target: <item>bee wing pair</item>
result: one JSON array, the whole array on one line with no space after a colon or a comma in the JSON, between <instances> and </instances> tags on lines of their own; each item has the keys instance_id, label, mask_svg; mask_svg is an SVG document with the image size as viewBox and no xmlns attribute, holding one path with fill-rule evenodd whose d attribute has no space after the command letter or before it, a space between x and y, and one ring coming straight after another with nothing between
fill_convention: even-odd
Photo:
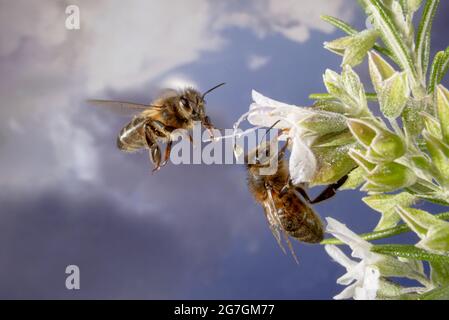
<instances>
[{"instance_id":1,"label":"bee wing pair","mask_svg":"<svg viewBox=\"0 0 449 320\"><path fill-rule=\"evenodd\" d=\"M267 199L263 204L264 212L270 229L273 235L282 251L286 254L286 251L282 242L282 235L285 241L286 242L290 252L297 263L299 263L298 259L295 253L291 242L287 233L282 226L275 204L273 198L271 190L267 188L267 192L268 196Z\"/></svg>"},{"instance_id":2,"label":"bee wing pair","mask_svg":"<svg viewBox=\"0 0 449 320\"><path fill-rule=\"evenodd\" d=\"M120 115L127 116L134 115L141 112L145 110L149 110L154 109L155 111L160 110L164 106L154 105L150 105L134 103L122 101L108 100L102 100L92 99L86 101L91 105L109 109L115 113Z\"/></svg>"},{"instance_id":3,"label":"bee wing pair","mask_svg":"<svg viewBox=\"0 0 449 320\"><path fill-rule=\"evenodd\" d=\"M164 107L162 104L142 104L123 101L94 99L90 99L86 102L93 106L105 108L117 114L124 116L130 116L141 112L147 110L153 109L157 111ZM173 89L166 88L158 91L157 97L158 97L157 101L160 101L164 99L178 95L177 91Z\"/></svg>"}]
</instances>

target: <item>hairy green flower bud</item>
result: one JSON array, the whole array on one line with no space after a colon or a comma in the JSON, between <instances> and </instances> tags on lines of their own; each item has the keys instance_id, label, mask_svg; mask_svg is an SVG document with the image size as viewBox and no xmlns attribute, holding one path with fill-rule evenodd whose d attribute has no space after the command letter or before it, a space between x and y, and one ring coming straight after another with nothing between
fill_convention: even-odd
<instances>
[{"instance_id":1,"label":"hairy green flower bud","mask_svg":"<svg viewBox=\"0 0 449 320\"><path fill-rule=\"evenodd\" d=\"M411 208L396 207L396 211L411 229L418 235L421 240L416 246L427 250L447 254L449 251L449 223L436 218L435 216L425 211Z\"/></svg>"},{"instance_id":2,"label":"hairy green flower bud","mask_svg":"<svg viewBox=\"0 0 449 320\"><path fill-rule=\"evenodd\" d=\"M449 144L449 90L447 90L444 86L440 85L438 88L437 93L437 109L444 141L448 144Z\"/></svg>"},{"instance_id":3,"label":"hairy green flower bud","mask_svg":"<svg viewBox=\"0 0 449 320\"><path fill-rule=\"evenodd\" d=\"M354 36L345 36L329 42L325 42L324 44L324 48L332 52L342 56L344 55L346 49L350 46L354 39Z\"/></svg>"},{"instance_id":4,"label":"hairy green flower bud","mask_svg":"<svg viewBox=\"0 0 449 320\"><path fill-rule=\"evenodd\" d=\"M378 54L372 50L369 54L369 70L372 82L375 89L377 93L381 93L383 86L383 82L387 79L391 77L396 73L395 69Z\"/></svg>"},{"instance_id":5,"label":"hairy green flower bud","mask_svg":"<svg viewBox=\"0 0 449 320\"><path fill-rule=\"evenodd\" d=\"M424 124L426 129L431 135L440 139L442 138L442 133L441 129L440 124L437 119L436 119L431 115L426 112L421 112L420 116L421 115L424 121Z\"/></svg>"},{"instance_id":6,"label":"hairy green flower bud","mask_svg":"<svg viewBox=\"0 0 449 320\"><path fill-rule=\"evenodd\" d=\"M404 155L406 151L406 146L400 137L383 128L380 128L373 124L367 121L358 119L348 119L348 126L351 132L360 144L362 144L367 150L366 156L373 162L378 163L390 162Z\"/></svg>"},{"instance_id":7,"label":"hairy green flower bud","mask_svg":"<svg viewBox=\"0 0 449 320\"><path fill-rule=\"evenodd\" d=\"M376 136L377 134L377 128L373 126L373 125L366 121L358 119L348 119L348 126L350 130L353 135L364 147L368 148Z\"/></svg>"},{"instance_id":8,"label":"hairy green flower bud","mask_svg":"<svg viewBox=\"0 0 449 320\"><path fill-rule=\"evenodd\" d=\"M423 135L426 142L426 145L432 159L432 162L438 172L438 177L439 182L449 187L449 146L439 139L431 135L425 131Z\"/></svg>"},{"instance_id":9,"label":"hairy green flower bud","mask_svg":"<svg viewBox=\"0 0 449 320\"><path fill-rule=\"evenodd\" d=\"M355 66L363 62L364 58L368 51L372 48L376 41L379 36L379 31L372 29L368 30L365 30L356 34L352 36L348 36L341 38L335 40L330 42L326 42L324 46L327 49L333 52L343 56L342 66L346 65Z\"/></svg>"},{"instance_id":10,"label":"hairy green flower bud","mask_svg":"<svg viewBox=\"0 0 449 320\"><path fill-rule=\"evenodd\" d=\"M313 152L317 160L317 169L315 175L310 182L310 186L319 185L326 185L334 183L347 174L357 165L350 156L348 151L356 145L352 143L353 144L348 144L339 146L323 147L312 147Z\"/></svg>"},{"instance_id":11,"label":"hairy green flower bud","mask_svg":"<svg viewBox=\"0 0 449 320\"><path fill-rule=\"evenodd\" d=\"M323 76L324 83L328 92L336 99L343 103L346 109L346 114L350 114L354 116L358 116L361 114L369 114L366 96L364 88L358 76L348 64L343 69L343 71L341 75L333 71L328 69Z\"/></svg>"},{"instance_id":12,"label":"hairy green flower bud","mask_svg":"<svg viewBox=\"0 0 449 320\"><path fill-rule=\"evenodd\" d=\"M400 188L408 187L416 182L417 178L413 171L403 165L393 162L390 163L377 165L375 169L367 175L367 180L378 187L376 191L380 189L385 192L393 191Z\"/></svg>"},{"instance_id":13,"label":"hairy green flower bud","mask_svg":"<svg viewBox=\"0 0 449 320\"><path fill-rule=\"evenodd\" d=\"M404 155L406 151L406 147L404 143L400 137L390 132L386 131L383 131L377 135L371 143L370 150L374 151L379 157L380 162L389 162L399 158Z\"/></svg>"},{"instance_id":14,"label":"hairy green flower bud","mask_svg":"<svg viewBox=\"0 0 449 320\"><path fill-rule=\"evenodd\" d=\"M349 151L349 156L361 167L367 172L370 172L374 170L376 166L376 164L369 161L367 159L366 155L359 151L353 149Z\"/></svg>"},{"instance_id":15,"label":"hairy green flower bud","mask_svg":"<svg viewBox=\"0 0 449 320\"><path fill-rule=\"evenodd\" d=\"M409 98L410 94L410 89L406 72L396 73L388 79L384 81L384 85L378 92L380 108L385 117L390 118L396 118L400 116Z\"/></svg>"},{"instance_id":16,"label":"hairy green flower bud","mask_svg":"<svg viewBox=\"0 0 449 320\"><path fill-rule=\"evenodd\" d=\"M323 111L314 111L314 113L300 121L300 126L310 131L318 134L323 135L331 133L341 132L347 128L346 117L338 113Z\"/></svg>"}]
</instances>

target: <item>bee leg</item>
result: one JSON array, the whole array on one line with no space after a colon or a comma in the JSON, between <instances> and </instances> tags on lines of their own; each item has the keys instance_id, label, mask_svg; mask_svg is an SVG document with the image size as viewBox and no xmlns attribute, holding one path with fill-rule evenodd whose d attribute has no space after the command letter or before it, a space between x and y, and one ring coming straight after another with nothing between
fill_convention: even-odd
<instances>
[{"instance_id":1,"label":"bee leg","mask_svg":"<svg viewBox=\"0 0 449 320\"><path fill-rule=\"evenodd\" d=\"M146 142L149 148L150 159L154 165L154 167L153 172L154 172L160 169L161 156L161 152L159 146L156 141L153 130L151 129L150 125L145 125L145 136Z\"/></svg>"},{"instance_id":2,"label":"bee leg","mask_svg":"<svg viewBox=\"0 0 449 320\"><path fill-rule=\"evenodd\" d=\"M150 151L151 157L155 167L154 168L152 171L153 173L161 169L161 152L159 146L156 144L150 148Z\"/></svg>"},{"instance_id":3,"label":"bee leg","mask_svg":"<svg viewBox=\"0 0 449 320\"><path fill-rule=\"evenodd\" d=\"M346 181L348 177L346 174L345 176L340 179L336 183L328 185L314 200L310 201L311 204L319 203L319 202L323 201L332 197L336 194L336 192Z\"/></svg>"},{"instance_id":4,"label":"bee leg","mask_svg":"<svg viewBox=\"0 0 449 320\"><path fill-rule=\"evenodd\" d=\"M286 185L280 190L279 195L280 199L281 198L286 194L289 192L290 188L288 185Z\"/></svg>"},{"instance_id":5,"label":"bee leg","mask_svg":"<svg viewBox=\"0 0 449 320\"><path fill-rule=\"evenodd\" d=\"M167 143L164 155L164 158L162 163L161 166L162 167L166 165L169 159L172 145L172 141L171 140Z\"/></svg>"},{"instance_id":6,"label":"bee leg","mask_svg":"<svg viewBox=\"0 0 449 320\"><path fill-rule=\"evenodd\" d=\"M211 139L214 139L214 136L213 129L215 129L211 122L210 118L207 116L205 116L203 121L202 122L203 125L208 131Z\"/></svg>"},{"instance_id":7,"label":"bee leg","mask_svg":"<svg viewBox=\"0 0 449 320\"><path fill-rule=\"evenodd\" d=\"M164 125L163 123L157 120L153 120L149 125L158 137L168 139L168 142L165 151L164 155L164 159L161 164L161 155L159 147L155 148L153 151L152 156L155 162L156 168L152 171L156 171L167 164L170 154L172 145L172 141L170 140L171 136L171 132L176 128Z\"/></svg>"},{"instance_id":8,"label":"bee leg","mask_svg":"<svg viewBox=\"0 0 449 320\"><path fill-rule=\"evenodd\" d=\"M286 184L281 190L279 194L280 197L282 197L286 194L291 190L295 190L296 191L303 197L305 201L310 203L312 202L310 198L307 193L302 186L297 186L293 185L292 181L290 179Z\"/></svg>"},{"instance_id":9,"label":"bee leg","mask_svg":"<svg viewBox=\"0 0 449 320\"><path fill-rule=\"evenodd\" d=\"M306 201L309 203L313 203L312 202L310 198L305 189L301 186L294 186L295 189L304 199ZM291 184L291 181L290 182Z\"/></svg>"},{"instance_id":10,"label":"bee leg","mask_svg":"<svg viewBox=\"0 0 449 320\"><path fill-rule=\"evenodd\" d=\"M162 138L169 138L171 134L172 133L168 130L172 129L172 127L165 126L163 123L157 120L153 120L149 125L150 125L157 135L158 136Z\"/></svg>"},{"instance_id":11,"label":"bee leg","mask_svg":"<svg viewBox=\"0 0 449 320\"><path fill-rule=\"evenodd\" d=\"M156 170L166 165L169 159L170 154L172 145L171 137L171 133L175 128L169 126L165 126L162 122L155 120L150 123L152 128L156 131L157 131L159 137L168 139L164 154L164 158L161 164L160 162L160 158L161 158L160 154L157 155L160 166L158 166Z\"/></svg>"}]
</instances>

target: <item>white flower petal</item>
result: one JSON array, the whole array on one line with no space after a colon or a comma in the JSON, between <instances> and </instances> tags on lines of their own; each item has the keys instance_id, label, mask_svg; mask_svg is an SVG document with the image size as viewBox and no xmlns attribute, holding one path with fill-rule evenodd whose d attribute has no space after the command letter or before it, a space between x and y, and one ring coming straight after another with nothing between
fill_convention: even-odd
<instances>
[{"instance_id":1,"label":"white flower petal","mask_svg":"<svg viewBox=\"0 0 449 320\"><path fill-rule=\"evenodd\" d=\"M372 245L368 242L364 240L356 234L349 229L343 224L332 218L328 217L326 218L327 224L326 232L330 233L343 242L350 246L353 251L352 256L362 259L370 255L371 255L370 249Z\"/></svg>"},{"instance_id":2,"label":"white flower petal","mask_svg":"<svg viewBox=\"0 0 449 320\"><path fill-rule=\"evenodd\" d=\"M337 279L337 284L346 285L350 284L353 280L359 280L364 278L365 268L366 270L366 264L362 261L358 263L357 262L355 266L349 269L348 270L346 274Z\"/></svg>"},{"instance_id":3,"label":"white flower petal","mask_svg":"<svg viewBox=\"0 0 449 320\"><path fill-rule=\"evenodd\" d=\"M374 267L367 267L365 271L365 275L363 281L363 286L356 288L354 298L356 300L376 300L377 292L379 288L380 273L378 269Z\"/></svg>"},{"instance_id":4,"label":"white flower petal","mask_svg":"<svg viewBox=\"0 0 449 320\"><path fill-rule=\"evenodd\" d=\"M317 165L315 156L311 150L302 139L301 137L296 137L292 139L292 145L291 154L289 162L289 170L293 184L298 184L311 181L315 174Z\"/></svg>"},{"instance_id":5,"label":"white flower petal","mask_svg":"<svg viewBox=\"0 0 449 320\"><path fill-rule=\"evenodd\" d=\"M370 251L372 245L347 228L345 225L331 218L326 218L327 222L327 232L331 233L336 237L352 248L352 255L361 259L358 263L349 258L339 249L333 246L326 246L325 249L331 257L346 268L347 272L337 280L337 284L350 285L333 299L342 299L351 298L363 300L371 300L376 298L379 287L380 275L379 269L376 265L383 257Z\"/></svg>"},{"instance_id":6,"label":"white flower petal","mask_svg":"<svg viewBox=\"0 0 449 320\"><path fill-rule=\"evenodd\" d=\"M357 263L349 258L344 254L342 250L340 250L337 246L333 245L325 245L325 249L326 251L332 259L338 263L346 268L347 270L355 266Z\"/></svg>"},{"instance_id":7,"label":"white flower petal","mask_svg":"<svg viewBox=\"0 0 449 320\"><path fill-rule=\"evenodd\" d=\"M267 97L263 95L255 90L252 90L252 98L255 103L261 106L269 107L273 108L284 107L291 107L293 106L282 102L280 102L275 100Z\"/></svg>"},{"instance_id":8,"label":"white flower petal","mask_svg":"<svg viewBox=\"0 0 449 320\"><path fill-rule=\"evenodd\" d=\"M358 285L357 281L356 283L353 284L347 287L341 292L337 295L332 298L336 300L348 299L353 298L355 294L355 291Z\"/></svg>"},{"instance_id":9,"label":"white flower petal","mask_svg":"<svg viewBox=\"0 0 449 320\"><path fill-rule=\"evenodd\" d=\"M300 127L300 123L315 113L309 110L299 107L291 106L285 107L273 108L254 103L250 105L250 112L248 116L248 121L253 125L263 126L270 127L277 121L282 121L274 126L276 128L290 128L296 126Z\"/></svg>"},{"instance_id":10,"label":"white flower petal","mask_svg":"<svg viewBox=\"0 0 449 320\"><path fill-rule=\"evenodd\" d=\"M291 127L291 123L282 120L283 118L276 111L271 108L267 107L263 107L255 104L250 105L250 111L247 118L249 123L255 126L270 127L274 125L277 121L281 121L275 125L274 128L278 128L282 129Z\"/></svg>"}]
</instances>

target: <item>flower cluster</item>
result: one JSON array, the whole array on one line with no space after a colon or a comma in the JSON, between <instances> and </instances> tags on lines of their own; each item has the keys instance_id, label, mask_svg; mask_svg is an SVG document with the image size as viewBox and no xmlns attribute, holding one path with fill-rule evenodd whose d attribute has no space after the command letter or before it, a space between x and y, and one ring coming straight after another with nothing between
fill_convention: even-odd
<instances>
[{"instance_id":1,"label":"flower cluster","mask_svg":"<svg viewBox=\"0 0 449 320\"><path fill-rule=\"evenodd\" d=\"M449 232L448 213L435 214L413 208L418 199L449 206L449 90L440 84L449 68L449 48L436 54L433 59L429 56L432 22L440 0L358 0L368 17L367 29L360 31L333 16L322 18L348 34L344 37L325 43L325 49L342 56L342 72L327 70L323 77L327 93L310 95L316 101L311 107L299 107L272 100L253 90L253 103L248 111L236 124L236 129L245 118L255 127L277 127L289 140L290 155L289 167L292 183L312 186L332 184L345 176L350 176L341 189L359 189L369 194L362 201L381 214L381 219L373 231L359 236L332 218L327 219L327 231L336 238L323 240L327 253L348 271L336 282L349 286L334 298L376 299L434 299L449 298ZM417 244L398 244L378 245L367 242L411 231L421 239ZM361 63L368 59L370 79L375 92L368 93L353 67ZM421 286L409 288L402 287L390 278L408 278L418 281ZM352 250L352 259L347 257L336 244L347 244ZM416 12L423 6L421 20L416 31L413 22ZM424 272L423 263L430 264L430 275ZM370 100L379 110L371 108Z\"/></svg>"}]
</instances>

